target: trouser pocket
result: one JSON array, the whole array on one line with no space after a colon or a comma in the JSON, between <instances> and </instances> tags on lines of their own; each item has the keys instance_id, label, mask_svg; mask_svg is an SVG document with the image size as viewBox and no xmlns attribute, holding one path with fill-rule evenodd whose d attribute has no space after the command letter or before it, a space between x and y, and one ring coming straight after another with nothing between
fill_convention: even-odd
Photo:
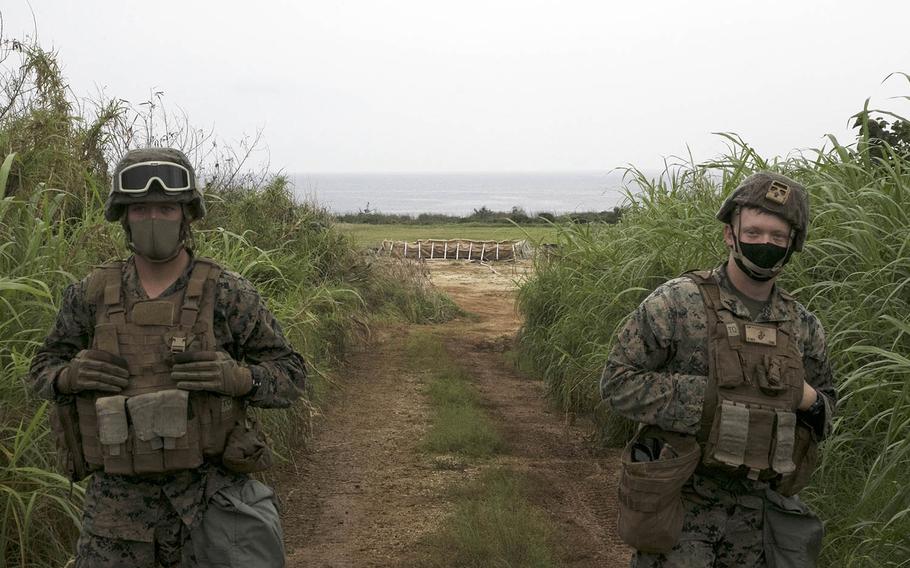
<instances>
[{"instance_id":1,"label":"trouser pocket","mask_svg":"<svg viewBox=\"0 0 910 568\"><path fill-rule=\"evenodd\" d=\"M619 513L618 530L622 540L637 550L652 553L668 552L678 542L682 529L684 512L681 494L682 487L691 476L700 460L700 449L694 437L665 431L650 425L640 431L624 450L619 488Z\"/></svg>"},{"instance_id":2,"label":"trouser pocket","mask_svg":"<svg viewBox=\"0 0 910 568\"><path fill-rule=\"evenodd\" d=\"M796 497L786 497L773 490L767 489L765 497L763 516L763 545L766 561L769 568L812 568L816 565L824 533L823 525L807 506Z\"/></svg>"}]
</instances>

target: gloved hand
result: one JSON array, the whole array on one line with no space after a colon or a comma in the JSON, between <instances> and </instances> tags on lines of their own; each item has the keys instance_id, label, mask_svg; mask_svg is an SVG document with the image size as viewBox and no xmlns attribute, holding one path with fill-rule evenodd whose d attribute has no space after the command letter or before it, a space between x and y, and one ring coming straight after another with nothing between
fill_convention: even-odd
<instances>
[{"instance_id":1,"label":"gloved hand","mask_svg":"<svg viewBox=\"0 0 910 568\"><path fill-rule=\"evenodd\" d=\"M250 369L240 365L227 354L223 352L209 351L180 352L174 356L174 364L171 371L171 377L177 384L177 388L191 391L202 390L216 392L230 396L241 396L247 394L252 388L252 375Z\"/></svg>"},{"instance_id":2,"label":"gloved hand","mask_svg":"<svg viewBox=\"0 0 910 568\"><path fill-rule=\"evenodd\" d=\"M81 350L69 364L58 376L55 383L57 391L61 394L72 394L89 390L117 393L127 386L129 374L127 360L102 350Z\"/></svg>"}]
</instances>

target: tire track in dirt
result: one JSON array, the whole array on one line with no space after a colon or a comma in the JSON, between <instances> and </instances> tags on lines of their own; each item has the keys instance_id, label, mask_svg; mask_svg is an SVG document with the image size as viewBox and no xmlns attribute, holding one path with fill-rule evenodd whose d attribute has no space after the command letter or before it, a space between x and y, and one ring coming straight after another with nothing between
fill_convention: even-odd
<instances>
[{"instance_id":1,"label":"tire track in dirt","mask_svg":"<svg viewBox=\"0 0 910 568\"><path fill-rule=\"evenodd\" d=\"M449 489L476 476L479 468L440 469L417 449L430 422L422 377L405 365L404 352L409 326L386 326L361 350L353 354L340 374L340 387L327 402L308 447L296 456L297 468L287 466L276 475L282 506L289 567L419 566L424 537L436 531L452 508ZM528 265L498 265L495 270L476 264L443 262L430 265L434 283L474 316L437 326L415 326L439 335L454 358L470 372L487 411L505 440L508 449L486 466L505 465L527 476L530 501L548 514L555 528L560 565L576 567L627 567L629 551L615 535L617 451L593 454L584 440L591 427L582 419L570 425L561 413L547 405L544 384L519 376L504 356L520 323L514 304L515 280Z\"/></svg>"},{"instance_id":2,"label":"tire track in dirt","mask_svg":"<svg viewBox=\"0 0 910 568\"><path fill-rule=\"evenodd\" d=\"M557 530L556 542L561 543L561 565L577 567L627 567L630 551L616 535L618 450L593 452L586 439L593 427L586 420L580 419L570 423L563 414L547 402L545 383L519 376L504 356L520 326L520 319L514 307L515 281L527 268L521 265L505 265L492 274L488 268L475 265L460 265L454 270L443 267L433 270L433 281L463 307L478 316L478 322L458 321L446 327L446 346L450 353L470 372L496 426L505 439L507 449L496 461L525 474L531 485L530 501L547 513Z\"/></svg>"}]
</instances>

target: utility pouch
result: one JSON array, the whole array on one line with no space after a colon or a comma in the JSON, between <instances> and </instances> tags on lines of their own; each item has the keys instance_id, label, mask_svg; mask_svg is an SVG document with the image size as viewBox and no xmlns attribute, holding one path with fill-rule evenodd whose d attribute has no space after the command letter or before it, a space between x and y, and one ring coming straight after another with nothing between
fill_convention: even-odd
<instances>
[{"instance_id":1,"label":"utility pouch","mask_svg":"<svg viewBox=\"0 0 910 568\"><path fill-rule=\"evenodd\" d=\"M268 441L258 422L253 417L248 417L237 423L228 435L222 459L223 464L227 469L239 473L251 473L265 470L272 466L272 454L268 445Z\"/></svg>"},{"instance_id":2,"label":"utility pouch","mask_svg":"<svg viewBox=\"0 0 910 568\"><path fill-rule=\"evenodd\" d=\"M56 454L56 463L59 471L72 481L77 482L85 478L89 473L89 468L84 458L80 436L78 415L75 400L70 397L66 402L52 403L49 411L51 428L54 434Z\"/></svg>"},{"instance_id":3,"label":"utility pouch","mask_svg":"<svg viewBox=\"0 0 910 568\"><path fill-rule=\"evenodd\" d=\"M771 489L766 489L763 516L763 545L766 563L769 568L812 568L816 566L824 533L824 528L820 520L796 497L786 497Z\"/></svg>"},{"instance_id":4,"label":"utility pouch","mask_svg":"<svg viewBox=\"0 0 910 568\"><path fill-rule=\"evenodd\" d=\"M95 403L98 425L98 435L102 449L105 473L128 475L133 473L131 454L128 447L129 433L129 428L126 411L126 396L117 395L98 398Z\"/></svg>"},{"instance_id":5,"label":"utility pouch","mask_svg":"<svg viewBox=\"0 0 910 568\"><path fill-rule=\"evenodd\" d=\"M755 368L758 374L757 383L761 391L768 396L779 396L788 390L788 386L784 381L782 370L782 364L779 357L764 354L761 366Z\"/></svg>"},{"instance_id":6,"label":"utility pouch","mask_svg":"<svg viewBox=\"0 0 910 568\"><path fill-rule=\"evenodd\" d=\"M235 426L238 420L244 418L244 411L241 402L229 396L219 396L213 393L204 393L191 398L191 404L199 420L199 424L203 454L210 457L219 456L223 454L228 436Z\"/></svg>"},{"instance_id":7,"label":"utility pouch","mask_svg":"<svg viewBox=\"0 0 910 568\"><path fill-rule=\"evenodd\" d=\"M684 511L681 494L682 488L692 475L700 459L700 449L694 436L668 432L653 426L647 426L626 446L622 456L622 466L619 487L619 508L618 531L623 541L637 550L649 553L663 553L672 549L679 540L682 530ZM645 441L649 438L657 438L662 440L663 451L651 461L634 461L633 447L649 446ZM668 445L673 451L667 451Z\"/></svg>"},{"instance_id":8,"label":"utility pouch","mask_svg":"<svg viewBox=\"0 0 910 568\"><path fill-rule=\"evenodd\" d=\"M794 469L791 473L783 475L775 488L777 492L785 496L791 496L796 494L807 485L816 467L818 459L818 445L813 429L797 421L795 429L795 441L793 447L793 455Z\"/></svg>"},{"instance_id":9,"label":"utility pouch","mask_svg":"<svg viewBox=\"0 0 910 568\"><path fill-rule=\"evenodd\" d=\"M154 433L162 438L164 466L165 471L194 468L199 466L203 462L199 443L198 420L190 416L190 407L188 403L188 391L172 389L158 392L159 400L154 419Z\"/></svg>"},{"instance_id":10,"label":"utility pouch","mask_svg":"<svg viewBox=\"0 0 910 568\"><path fill-rule=\"evenodd\" d=\"M134 468L137 473L163 472L163 440L155 431L154 424L155 414L160 402L159 393L154 392L131 397L127 400L127 404L134 433L133 444L133 458Z\"/></svg>"}]
</instances>

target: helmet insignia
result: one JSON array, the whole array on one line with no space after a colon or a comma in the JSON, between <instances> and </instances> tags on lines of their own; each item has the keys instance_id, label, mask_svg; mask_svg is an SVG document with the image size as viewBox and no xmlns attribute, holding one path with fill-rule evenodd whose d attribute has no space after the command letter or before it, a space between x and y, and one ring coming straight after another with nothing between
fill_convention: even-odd
<instances>
[{"instance_id":1,"label":"helmet insignia","mask_svg":"<svg viewBox=\"0 0 910 568\"><path fill-rule=\"evenodd\" d=\"M780 205L784 205L788 200L790 193L790 187L783 183L775 180L772 181L766 194L765 198Z\"/></svg>"}]
</instances>

